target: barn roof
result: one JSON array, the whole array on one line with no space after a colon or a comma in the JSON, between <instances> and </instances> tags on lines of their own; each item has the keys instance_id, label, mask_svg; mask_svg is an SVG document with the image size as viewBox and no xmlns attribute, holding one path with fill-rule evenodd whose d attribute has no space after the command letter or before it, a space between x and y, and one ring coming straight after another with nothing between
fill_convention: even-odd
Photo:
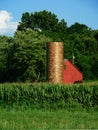
<instances>
[{"instance_id":1,"label":"barn roof","mask_svg":"<svg viewBox=\"0 0 98 130\"><path fill-rule=\"evenodd\" d=\"M68 60L69 59L64 59L64 62Z\"/></svg>"}]
</instances>

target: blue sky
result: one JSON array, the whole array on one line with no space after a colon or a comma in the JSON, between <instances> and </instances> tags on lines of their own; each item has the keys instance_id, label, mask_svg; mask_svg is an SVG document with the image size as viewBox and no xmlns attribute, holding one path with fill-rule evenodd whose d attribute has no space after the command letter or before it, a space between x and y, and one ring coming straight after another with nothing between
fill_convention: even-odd
<instances>
[{"instance_id":1,"label":"blue sky","mask_svg":"<svg viewBox=\"0 0 98 130\"><path fill-rule=\"evenodd\" d=\"M32 12L46 10L56 14L59 20L64 19L67 23L68 26L70 26L76 22L87 25L89 27L93 29L98 29L98 0L0 0L0 35L13 35L17 27L18 23L21 19L23 13L26 12Z\"/></svg>"}]
</instances>

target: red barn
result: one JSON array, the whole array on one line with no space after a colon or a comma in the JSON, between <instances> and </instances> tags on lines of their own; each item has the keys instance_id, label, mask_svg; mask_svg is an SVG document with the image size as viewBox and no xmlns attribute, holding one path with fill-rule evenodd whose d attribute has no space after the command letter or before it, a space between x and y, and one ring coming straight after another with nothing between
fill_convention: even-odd
<instances>
[{"instance_id":1,"label":"red barn","mask_svg":"<svg viewBox=\"0 0 98 130\"><path fill-rule=\"evenodd\" d=\"M64 62L65 67L63 73L63 82L66 83L71 83L82 82L83 78L83 74L80 72L78 68L75 68L77 67L73 64L67 59L65 59Z\"/></svg>"}]
</instances>

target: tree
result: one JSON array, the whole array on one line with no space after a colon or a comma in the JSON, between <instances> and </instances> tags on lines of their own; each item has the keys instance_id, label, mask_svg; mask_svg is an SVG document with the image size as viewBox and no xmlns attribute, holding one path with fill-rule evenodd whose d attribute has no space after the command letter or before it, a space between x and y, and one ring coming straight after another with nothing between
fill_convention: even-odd
<instances>
[{"instance_id":1,"label":"tree","mask_svg":"<svg viewBox=\"0 0 98 130\"><path fill-rule=\"evenodd\" d=\"M72 25L67 29L67 33L72 34L72 33L76 33L83 34L85 31L87 35L88 30L89 30L91 29L86 26L86 25L78 23L75 23Z\"/></svg>"},{"instance_id":2,"label":"tree","mask_svg":"<svg viewBox=\"0 0 98 130\"><path fill-rule=\"evenodd\" d=\"M7 77L7 59L9 46L10 44L13 40L13 38L5 36L0 36L0 82L2 82L6 81Z\"/></svg>"},{"instance_id":3,"label":"tree","mask_svg":"<svg viewBox=\"0 0 98 130\"><path fill-rule=\"evenodd\" d=\"M65 32L67 27L67 24L63 18L60 22L59 20L55 14L45 10L43 10L43 11L31 13L31 14L27 12L22 15L21 22L19 23L18 30L23 31L21 30L29 29L29 28L33 30L35 29L33 28L38 28L42 30L43 34L49 37L50 37L50 36L56 40L58 39L58 36L61 41L62 37L62 34L63 36ZM55 35L56 37L57 39L55 39Z\"/></svg>"},{"instance_id":4,"label":"tree","mask_svg":"<svg viewBox=\"0 0 98 130\"><path fill-rule=\"evenodd\" d=\"M10 47L8 53L9 53L8 58L8 75L10 75L9 79L7 80L12 81L28 81L26 80L33 81L38 81L43 80L45 79L46 69L46 42L50 41L50 39L45 37L44 35L32 30L26 30L24 31L17 31L14 36L14 43L10 45Z\"/></svg>"},{"instance_id":5,"label":"tree","mask_svg":"<svg viewBox=\"0 0 98 130\"><path fill-rule=\"evenodd\" d=\"M96 77L98 80L97 74L95 77L95 70L98 70L97 64L98 58L97 58L98 56L96 56L98 53L97 54L98 48L98 42L96 41L96 37L93 36L96 36L91 29L90 30L87 26L76 23L76 24L71 26L71 27L68 28L67 32L67 36L65 40L65 45L64 43L65 49L64 48L65 53L65 57L66 55L72 62L72 54L76 55L75 56L75 60L74 62L77 67L83 72L84 78L85 80L90 79L94 79ZM96 67L96 69L92 69L94 68L95 65Z\"/></svg>"}]
</instances>

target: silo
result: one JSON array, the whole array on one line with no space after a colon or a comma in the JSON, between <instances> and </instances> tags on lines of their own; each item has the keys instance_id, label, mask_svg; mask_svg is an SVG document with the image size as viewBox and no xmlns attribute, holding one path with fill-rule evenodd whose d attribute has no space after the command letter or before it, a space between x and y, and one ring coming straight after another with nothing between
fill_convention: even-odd
<instances>
[{"instance_id":1,"label":"silo","mask_svg":"<svg viewBox=\"0 0 98 130\"><path fill-rule=\"evenodd\" d=\"M62 83L63 81L63 42L51 42L47 43L47 77L49 82L56 83Z\"/></svg>"}]
</instances>

